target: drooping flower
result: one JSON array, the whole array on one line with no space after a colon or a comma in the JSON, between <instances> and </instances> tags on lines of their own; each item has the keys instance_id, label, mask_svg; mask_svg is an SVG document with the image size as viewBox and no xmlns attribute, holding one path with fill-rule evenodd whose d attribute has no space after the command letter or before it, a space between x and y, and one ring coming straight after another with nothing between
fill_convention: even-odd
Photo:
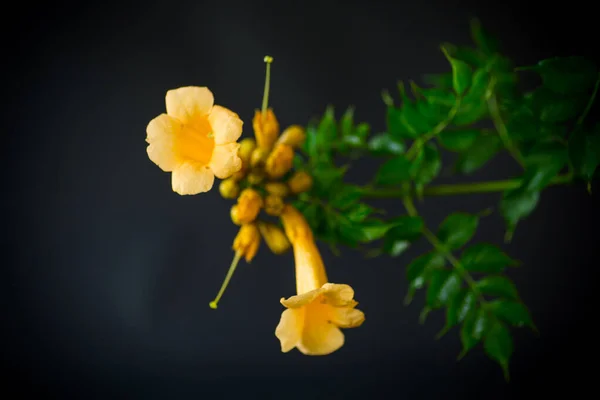
<instances>
[{"instance_id":1,"label":"drooping flower","mask_svg":"<svg viewBox=\"0 0 600 400\"><path fill-rule=\"evenodd\" d=\"M164 171L172 173L172 190L181 195L190 195L205 192L212 188L215 176L221 179L227 178L241 169L242 164L238 154L239 144L235 143L241 135L243 122L237 114L224 107L214 104L213 94L208 88L190 86L167 91L166 97L166 112L151 120L147 127L147 153L150 159Z\"/></svg>"},{"instance_id":2,"label":"drooping flower","mask_svg":"<svg viewBox=\"0 0 600 400\"><path fill-rule=\"evenodd\" d=\"M354 291L349 285L329 283L321 256L315 243L311 229L302 214L287 204L281 216L285 231L292 245L295 259L297 295L286 299L282 297L281 302L287 309L283 311L274 335L280 340L282 352L287 352L295 348L307 355L327 355L337 350L343 346L345 339L340 328L351 328L360 326L365 320L363 312L355 308L358 303L354 299Z\"/></svg>"}]
</instances>

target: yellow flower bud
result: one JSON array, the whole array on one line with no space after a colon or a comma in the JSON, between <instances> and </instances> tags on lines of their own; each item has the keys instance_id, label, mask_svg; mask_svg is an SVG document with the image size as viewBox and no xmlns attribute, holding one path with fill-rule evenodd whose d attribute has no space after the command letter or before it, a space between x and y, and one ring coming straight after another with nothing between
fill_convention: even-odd
<instances>
[{"instance_id":1,"label":"yellow flower bud","mask_svg":"<svg viewBox=\"0 0 600 400\"><path fill-rule=\"evenodd\" d=\"M263 170L259 169L254 169L249 173L247 178L249 183L252 185L257 185L261 183L264 179L265 178L265 174Z\"/></svg>"},{"instance_id":2,"label":"yellow flower bud","mask_svg":"<svg viewBox=\"0 0 600 400\"><path fill-rule=\"evenodd\" d=\"M258 147L252 152L250 162L250 166L254 168L264 166L265 163L269 155L269 151L265 149Z\"/></svg>"},{"instance_id":3,"label":"yellow flower bud","mask_svg":"<svg viewBox=\"0 0 600 400\"><path fill-rule=\"evenodd\" d=\"M245 138L238 143L240 143L240 147L238 151L238 155L242 161L243 165L249 165L252 153L256 147L256 141L252 138Z\"/></svg>"},{"instance_id":4,"label":"yellow flower bud","mask_svg":"<svg viewBox=\"0 0 600 400\"><path fill-rule=\"evenodd\" d=\"M290 179L288 180L288 184L292 193L297 194L307 191L312 187L313 181L312 177L304 171L299 171L294 173Z\"/></svg>"},{"instance_id":5,"label":"yellow flower bud","mask_svg":"<svg viewBox=\"0 0 600 400\"><path fill-rule=\"evenodd\" d=\"M281 254L285 252L290 249L291 245L289 240L281 228L271 223L259 222L258 225L261 234L270 250L275 254Z\"/></svg>"},{"instance_id":6,"label":"yellow flower bud","mask_svg":"<svg viewBox=\"0 0 600 400\"><path fill-rule=\"evenodd\" d=\"M263 205L263 201L259 193L253 189L248 188L243 190L238 198L237 205L237 219L243 224L247 224L255 220L260 210Z\"/></svg>"},{"instance_id":7,"label":"yellow flower bud","mask_svg":"<svg viewBox=\"0 0 600 400\"><path fill-rule=\"evenodd\" d=\"M279 134L279 124L272 109L268 108L264 114L258 110L255 111L255 115L253 119L253 127L258 147L262 148L268 151L274 144Z\"/></svg>"},{"instance_id":8,"label":"yellow flower bud","mask_svg":"<svg viewBox=\"0 0 600 400\"><path fill-rule=\"evenodd\" d=\"M265 166L265 170L268 176L272 178L280 178L288 172L292 167L293 163L294 153L293 148L285 144L277 144L267 159Z\"/></svg>"},{"instance_id":9,"label":"yellow flower bud","mask_svg":"<svg viewBox=\"0 0 600 400\"><path fill-rule=\"evenodd\" d=\"M279 216L283 210L284 206L283 199L279 196L268 194L265 199L265 212L270 215L275 216Z\"/></svg>"},{"instance_id":10,"label":"yellow flower bud","mask_svg":"<svg viewBox=\"0 0 600 400\"><path fill-rule=\"evenodd\" d=\"M299 125L293 125L285 129L277 141L278 145L280 143L288 145L292 147L292 148L296 148L300 147L305 140L306 136L304 128Z\"/></svg>"},{"instance_id":11,"label":"yellow flower bud","mask_svg":"<svg viewBox=\"0 0 600 400\"><path fill-rule=\"evenodd\" d=\"M243 224L234 240L232 247L234 251L239 252L241 256L245 257L246 262L250 263L256 254L260 244L260 234L257 226L255 223Z\"/></svg>"},{"instance_id":12,"label":"yellow flower bud","mask_svg":"<svg viewBox=\"0 0 600 400\"><path fill-rule=\"evenodd\" d=\"M230 210L230 217L232 221L235 225L241 225L238 214L239 214L239 208L237 205L233 205Z\"/></svg>"},{"instance_id":13,"label":"yellow flower bud","mask_svg":"<svg viewBox=\"0 0 600 400\"><path fill-rule=\"evenodd\" d=\"M284 183L280 182L269 182L265 184L265 188L268 193L284 198L285 197L289 194L289 190L288 186Z\"/></svg>"},{"instance_id":14,"label":"yellow flower bud","mask_svg":"<svg viewBox=\"0 0 600 400\"><path fill-rule=\"evenodd\" d=\"M228 199L233 199L237 198L238 194L239 194L240 190L238 183L232 178L229 178L224 180L220 183L219 190L222 197Z\"/></svg>"}]
</instances>

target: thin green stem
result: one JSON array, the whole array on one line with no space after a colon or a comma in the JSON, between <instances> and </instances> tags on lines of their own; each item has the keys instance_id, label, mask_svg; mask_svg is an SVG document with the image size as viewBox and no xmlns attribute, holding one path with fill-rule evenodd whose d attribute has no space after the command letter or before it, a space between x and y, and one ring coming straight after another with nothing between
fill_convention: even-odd
<instances>
[{"instance_id":1,"label":"thin green stem","mask_svg":"<svg viewBox=\"0 0 600 400\"><path fill-rule=\"evenodd\" d=\"M499 136L503 143L505 147L515 160L524 168L525 166L524 158L518 148L515 146L510 138L508 131L505 125L500 112L495 94L492 94L488 100L488 106L493 123L497 131Z\"/></svg>"},{"instance_id":2,"label":"thin green stem","mask_svg":"<svg viewBox=\"0 0 600 400\"><path fill-rule=\"evenodd\" d=\"M445 257L452 266L468 285L471 290L478 298L481 303L485 305L485 299L478 289L475 281L462 265L460 261L448 250L444 244L440 242L436 235L431 232L425 225L422 231L424 236L430 243L434 247L436 251ZM403 203L409 215L417 217L418 213L411 198L406 195L403 199Z\"/></svg>"},{"instance_id":3,"label":"thin green stem","mask_svg":"<svg viewBox=\"0 0 600 400\"><path fill-rule=\"evenodd\" d=\"M218 303L221 298L231 279L242 256L242 252L236 251L234 257L227 274L223 283L215 299L208 304L213 309L217 309Z\"/></svg>"},{"instance_id":4,"label":"thin green stem","mask_svg":"<svg viewBox=\"0 0 600 400\"><path fill-rule=\"evenodd\" d=\"M270 56L266 56L264 57L264 61L266 64L266 72L264 89L262 107L261 109L263 118L265 117L268 104L270 84L270 68L272 61L273 63L273 58Z\"/></svg>"},{"instance_id":5,"label":"thin green stem","mask_svg":"<svg viewBox=\"0 0 600 400\"><path fill-rule=\"evenodd\" d=\"M450 110L446 119L437 124L432 130L421 137L415 140L411 146L406 153L406 156L409 160L412 159L422 146L445 130L454 118L460 107L461 99L457 98L455 105Z\"/></svg>"},{"instance_id":6,"label":"thin green stem","mask_svg":"<svg viewBox=\"0 0 600 400\"><path fill-rule=\"evenodd\" d=\"M461 184L450 184L436 185L425 187L422 192L423 196L441 196L486 193L501 192L518 188L521 184L521 179L511 179L507 180L476 182ZM381 199L386 198L402 198L407 195L411 195L411 191L404 188L398 189L364 188L362 191L364 197ZM557 185L570 183L572 180L572 174L558 175L550 182L550 185Z\"/></svg>"},{"instance_id":7,"label":"thin green stem","mask_svg":"<svg viewBox=\"0 0 600 400\"><path fill-rule=\"evenodd\" d=\"M600 86L600 72L599 74L595 84L594 89L583 112L580 116L577 121L577 125L581 125L587 116L591 109Z\"/></svg>"}]
</instances>

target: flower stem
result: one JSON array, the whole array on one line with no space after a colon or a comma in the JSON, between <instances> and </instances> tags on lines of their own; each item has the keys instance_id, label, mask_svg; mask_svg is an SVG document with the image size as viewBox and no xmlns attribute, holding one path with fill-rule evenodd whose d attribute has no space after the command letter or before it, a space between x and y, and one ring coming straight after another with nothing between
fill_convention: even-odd
<instances>
[{"instance_id":1,"label":"flower stem","mask_svg":"<svg viewBox=\"0 0 600 400\"><path fill-rule=\"evenodd\" d=\"M227 274L223 283L215 299L208 304L213 309L217 309L218 303L228 285L242 256L241 252L237 251L234 257Z\"/></svg>"},{"instance_id":2,"label":"flower stem","mask_svg":"<svg viewBox=\"0 0 600 400\"><path fill-rule=\"evenodd\" d=\"M511 179L507 180L476 182L461 184L448 184L428 186L423 189L423 196L440 196L483 193L501 192L512 189L518 188L521 184L521 179ZM362 190L363 196L371 198L401 198L408 194L406 189L393 189L367 188ZM550 185L556 185L565 184L571 182L572 178L572 174L558 175L551 181Z\"/></svg>"},{"instance_id":3,"label":"flower stem","mask_svg":"<svg viewBox=\"0 0 600 400\"><path fill-rule=\"evenodd\" d=\"M452 266L467 284L472 292L478 297L479 301L483 304L485 303L485 299L479 291L475 281L462 265L460 261L452 254L426 226L424 226L422 232L424 236L430 243L434 247L436 251L445 257ZM403 198L403 203L409 215L414 216L419 215L412 200L408 195Z\"/></svg>"},{"instance_id":4,"label":"flower stem","mask_svg":"<svg viewBox=\"0 0 600 400\"><path fill-rule=\"evenodd\" d=\"M265 83L263 97L262 107L261 109L263 118L265 117L268 104L270 84L270 68L272 61L273 63L273 58L270 56L266 56L264 57L264 61L266 64L266 70Z\"/></svg>"}]
</instances>

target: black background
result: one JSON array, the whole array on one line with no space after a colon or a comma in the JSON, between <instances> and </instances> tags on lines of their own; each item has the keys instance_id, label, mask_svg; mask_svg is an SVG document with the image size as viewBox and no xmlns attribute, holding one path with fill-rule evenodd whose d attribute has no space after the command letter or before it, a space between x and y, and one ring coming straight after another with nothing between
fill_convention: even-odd
<instances>
[{"instance_id":1,"label":"black background","mask_svg":"<svg viewBox=\"0 0 600 400\"><path fill-rule=\"evenodd\" d=\"M293 257L274 257L263 246L252 265L241 264L217 312L209 309L232 257L231 242L238 229L228 220L231 203L220 198L216 189L205 195L181 197L170 190L170 176L147 159L144 139L147 122L163 111L166 90L187 85L209 86L218 103L238 112L245 123L244 137L251 135L251 118L262 97L265 53L274 57L270 102L282 124L305 123L332 103L339 112L354 104L358 120L370 122L376 131L385 129L381 89L395 89L396 79L420 79L421 74L450 70L438 47L441 42L469 43L469 17L478 16L486 27L502 39L505 51L521 66L555 55L597 55L592 4L574 0L558 5L496 2L420 1L324 1L316 2L211 1L21 4L3 10L4 94L2 159L4 228L3 361L10 372L4 389L53 398L138 398L142 399L233 398L304 398L503 399L580 390L588 385L585 362L597 342L591 310L597 236L593 233L600 216L597 195L589 196L582 185L547 189L538 208L517 230L513 243L504 248L524 265L511 273L542 334L538 337L526 330L515 332L516 351L511 363L511 383L504 382L500 368L477 349L457 364L460 344L456 330L437 342L433 338L443 324L443 313L432 314L423 326L417 322L423 301L420 295L409 308L402 305L407 285L404 275L407 262L430 248L422 241L399 259L364 260L348 249L340 259L321 246L331 281L351 284L367 318L363 327L346 331L346 345L328 357L307 357L295 351L283 355L274 334L282 309L278 298L294 294ZM498 203L498 194L428 199L418 206L433 228L450 211L479 211ZM511 158L500 157L470 180L511 177L519 171ZM496 213L483 219L476 239L501 243L505 226ZM368 178L377 166L357 164L351 174L358 180ZM392 202L374 203L400 213L402 208Z\"/></svg>"}]
</instances>

